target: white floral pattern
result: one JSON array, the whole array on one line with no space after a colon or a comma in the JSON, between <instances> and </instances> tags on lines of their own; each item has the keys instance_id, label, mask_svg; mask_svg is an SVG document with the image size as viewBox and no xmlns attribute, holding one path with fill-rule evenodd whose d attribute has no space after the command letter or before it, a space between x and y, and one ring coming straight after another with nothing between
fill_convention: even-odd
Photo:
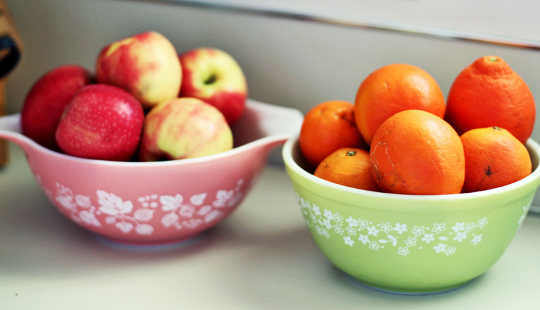
<instances>
[{"instance_id":1,"label":"white floral pattern","mask_svg":"<svg viewBox=\"0 0 540 310\"><path fill-rule=\"evenodd\" d=\"M80 217L82 221L88 224L93 226L100 227L101 225L99 221L97 219L94 214L86 210L82 210L79 214Z\"/></svg>"},{"instance_id":2,"label":"white floral pattern","mask_svg":"<svg viewBox=\"0 0 540 310\"><path fill-rule=\"evenodd\" d=\"M124 201L119 197L114 194L105 192L106 191L98 190L97 189L98 203L100 205L99 210L104 213L113 216L130 213L133 208L131 201Z\"/></svg>"},{"instance_id":3,"label":"white floral pattern","mask_svg":"<svg viewBox=\"0 0 540 310\"><path fill-rule=\"evenodd\" d=\"M460 246L467 244L477 247L485 238L483 230L488 224L487 216L472 222L462 222L450 223L438 222L427 225L409 225L399 222L391 223L387 222L377 223L364 218L356 218L349 216L344 219L343 215L320 207L297 195L304 217L308 225L313 232L328 239L333 237L330 232L336 233L347 247L365 247L373 251L378 251L385 248L393 248L399 256L405 256L424 250L431 250L434 254L450 256L455 254Z\"/></svg>"},{"instance_id":4,"label":"white floral pattern","mask_svg":"<svg viewBox=\"0 0 540 310\"><path fill-rule=\"evenodd\" d=\"M105 225L114 227L123 234L152 235L160 225L164 228L179 230L185 229L193 230L204 224L210 224L221 219L229 212L225 209L234 207L244 198L244 180L239 180L233 189L219 190L215 193L215 197L211 197L211 193L198 193L184 198L183 194L165 195L151 194L137 198L134 203L115 194L102 190L97 190L95 194L95 200L88 196L73 193L71 189L57 182L55 190L46 189L47 195L51 200L55 201L60 208L77 223L91 227L101 227Z\"/></svg>"}]
</instances>

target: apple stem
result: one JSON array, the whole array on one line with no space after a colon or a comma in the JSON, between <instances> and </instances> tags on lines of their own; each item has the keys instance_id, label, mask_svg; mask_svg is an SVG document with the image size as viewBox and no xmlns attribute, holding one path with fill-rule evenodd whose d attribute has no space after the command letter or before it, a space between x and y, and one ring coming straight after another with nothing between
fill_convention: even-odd
<instances>
[{"instance_id":1,"label":"apple stem","mask_svg":"<svg viewBox=\"0 0 540 310\"><path fill-rule=\"evenodd\" d=\"M214 83L217 79L217 76L214 74L210 75L206 80L205 78L204 84L207 85Z\"/></svg>"}]
</instances>

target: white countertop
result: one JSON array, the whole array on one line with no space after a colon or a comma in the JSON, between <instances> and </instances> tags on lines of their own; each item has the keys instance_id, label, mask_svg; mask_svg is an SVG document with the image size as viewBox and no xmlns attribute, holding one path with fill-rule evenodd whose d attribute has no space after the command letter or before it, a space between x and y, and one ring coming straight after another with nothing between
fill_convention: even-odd
<instances>
[{"instance_id":1,"label":"white countertop","mask_svg":"<svg viewBox=\"0 0 540 310\"><path fill-rule=\"evenodd\" d=\"M529 215L506 253L486 274L462 288L446 294L427 296L402 296L385 294L359 286L342 273L332 267L316 247L303 223L290 183L282 166L267 166L250 195L233 215L215 228L192 241L182 245L156 249L113 247L74 225L58 213L46 199L31 175L21 150L11 144L11 164L0 172L0 309L132 309L384 309L403 308L426 309L539 309L538 285L540 281L540 216Z\"/></svg>"}]
</instances>

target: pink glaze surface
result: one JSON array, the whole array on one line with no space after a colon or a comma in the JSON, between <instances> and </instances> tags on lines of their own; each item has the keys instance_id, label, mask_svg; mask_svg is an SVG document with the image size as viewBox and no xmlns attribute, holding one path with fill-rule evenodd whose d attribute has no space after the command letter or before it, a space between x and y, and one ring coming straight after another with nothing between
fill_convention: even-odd
<instances>
[{"instance_id":1,"label":"pink glaze surface","mask_svg":"<svg viewBox=\"0 0 540 310\"><path fill-rule=\"evenodd\" d=\"M192 159L155 162L118 162L77 158L46 149L20 133L19 114L0 118L0 138L5 138L19 144L24 150L31 170L49 199L63 215L85 228L110 239L132 243L161 243L187 239L215 225L232 213L245 198L265 164L270 150L286 141L301 126L302 114L295 110L248 101L246 114L233 128L236 146L233 150L210 156Z\"/></svg>"}]
</instances>

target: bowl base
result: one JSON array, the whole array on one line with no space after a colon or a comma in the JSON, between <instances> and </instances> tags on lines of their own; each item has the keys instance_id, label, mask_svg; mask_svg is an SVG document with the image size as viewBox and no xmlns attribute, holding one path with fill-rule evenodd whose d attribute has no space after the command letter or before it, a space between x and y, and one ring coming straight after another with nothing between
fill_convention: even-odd
<instances>
[{"instance_id":1,"label":"bowl base","mask_svg":"<svg viewBox=\"0 0 540 310\"><path fill-rule=\"evenodd\" d=\"M341 271L351 284L358 287L365 288L384 293L388 294L397 295L419 296L443 294L452 292L466 286L476 279L476 278L460 283L453 285L445 287L433 289L417 290L409 290L392 287L388 287L382 286L376 284L363 281L355 278Z\"/></svg>"},{"instance_id":2,"label":"bowl base","mask_svg":"<svg viewBox=\"0 0 540 310\"><path fill-rule=\"evenodd\" d=\"M104 237L100 235L95 235L95 238L102 244L110 248L124 250L142 252L153 252L166 251L190 247L200 242L203 238L203 233L195 236L182 239L171 240L163 241L159 241L143 243L139 242L132 242L124 240L121 240Z\"/></svg>"}]
</instances>

